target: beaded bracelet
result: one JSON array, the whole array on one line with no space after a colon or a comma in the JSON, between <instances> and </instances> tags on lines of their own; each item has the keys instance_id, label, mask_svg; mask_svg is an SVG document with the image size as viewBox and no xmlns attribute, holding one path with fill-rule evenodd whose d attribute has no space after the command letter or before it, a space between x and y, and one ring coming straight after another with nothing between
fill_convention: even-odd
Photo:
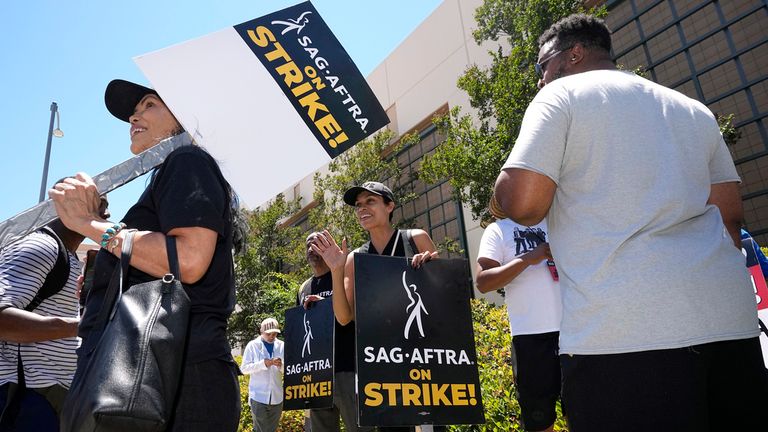
<instances>
[{"instance_id":1,"label":"beaded bracelet","mask_svg":"<svg viewBox=\"0 0 768 432\"><path fill-rule=\"evenodd\" d=\"M126 227L125 223L116 223L111 226L105 230L104 234L102 234L102 239L100 243L100 246L105 249L109 248L110 243L117 235L122 229Z\"/></svg>"}]
</instances>

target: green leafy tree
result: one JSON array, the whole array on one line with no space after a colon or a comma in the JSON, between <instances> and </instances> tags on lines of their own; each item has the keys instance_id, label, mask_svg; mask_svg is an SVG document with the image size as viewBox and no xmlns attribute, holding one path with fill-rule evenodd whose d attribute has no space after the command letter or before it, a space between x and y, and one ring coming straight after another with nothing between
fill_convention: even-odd
<instances>
[{"instance_id":1,"label":"green leafy tree","mask_svg":"<svg viewBox=\"0 0 768 432\"><path fill-rule=\"evenodd\" d=\"M346 237L350 250L367 241L367 235L357 221L353 211L343 201L343 194L350 187L368 181L382 181L391 188L398 204L403 204L416 198L409 186L409 179L403 177L403 169L394 157L400 149L405 148L418 140L417 136L406 136L392 144L393 135L392 131L384 131L358 144L329 163L329 171L326 175L316 174L314 180L315 188L314 199L320 204L310 211L309 218L311 225L320 229L328 229L339 243Z\"/></svg>"},{"instance_id":2,"label":"green leafy tree","mask_svg":"<svg viewBox=\"0 0 768 432\"><path fill-rule=\"evenodd\" d=\"M445 142L438 146L433 156L425 158L420 176L426 181L433 182L441 178L448 178L460 200L469 206L475 219L487 218L487 206L499 171L514 144L526 108L537 92L537 78L534 68L538 53L537 39L553 22L572 13L586 12L604 16L605 8L585 10L581 0L486 0L475 12L477 29L472 33L477 44L492 43L496 48L489 53L493 61L489 67L470 66L458 80L458 87L467 92L471 105L478 114L474 116L462 112L457 106L447 115L437 119L435 123L446 136Z\"/></svg>"},{"instance_id":3,"label":"green leafy tree","mask_svg":"<svg viewBox=\"0 0 768 432\"><path fill-rule=\"evenodd\" d=\"M303 234L299 227L283 227L280 222L297 211L300 203L286 201L283 195L279 195L265 208L258 208L250 212L246 212L249 228L247 240L247 250L235 259L235 276L237 291L237 308L231 317L229 323L229 336L232 343L243 346L258 334L258 325L264 318L272 316L282 321L284 310L295 305L296 288L308 274L304 261L303 246ZM298 269L294 272L283 271L287 268Z\"/></svg>"}]
</instances>

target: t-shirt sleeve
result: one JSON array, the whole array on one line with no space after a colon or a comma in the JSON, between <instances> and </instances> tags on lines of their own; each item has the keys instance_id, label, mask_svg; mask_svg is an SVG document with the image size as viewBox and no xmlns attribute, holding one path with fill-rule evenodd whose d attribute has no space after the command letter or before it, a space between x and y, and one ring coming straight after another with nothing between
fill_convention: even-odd
<instances>
[{"instance_id":1,"label":"t-shirt sleeve","mask_svg":"<svg viewBox=\"0 0 768 432\"><path fill-rule=\"evenodd\" d=\"M486 228L481 239L480 245L478 253L478 258L486 258L491 259L501 264L504 264L503 241L500 228L497 223L493 223Z\"/></svg>"},{"instance_id":2,"label":"t-shirt sleeve","mask_svg":"<svg viewBox=\"0 0 768 432\"><path fill-rule=\"evenodd\" d=\"M560 171L566 147L566 139L570 121L570 117L567 107L567 95L564 90L553 83L541 90L526 110L518 137L508 158L502 169L517 168L529 170L548 177L558 184L560 176Z\"/></svg>"},{"instance_id":3,"label":"t-shirt sleeve","mask_svg":"<svg viewBox=\"0 0 768 432\"><path fill-rule=\"evenodd\" d=\"M737 172L731 155L719 131L714 131L717 135L717 141L715 149L709 164L711 183L712 184L731 182L742 182Z\"/></svg>"},{"instance_id":4,"label":"t-shirt sleeve","mask_svg":"<svg viewBox=\"0 0 768 432\"><path fill-rule=\"evenodd\" d=\"M198 149L192 149L171 155L153 184L153 194L161 230L165 233L175 228L200 227L211 229L223 236L226 232L227 221L227 193L220 179L214 162Z\"/></svg>"},{"instance_id":5,"label":"t-shirt sleeve","mask_svg":"<svg viewBox=\"0 0 768 432\"><path fill-rule=\"evenodd\" d=\"M0 309L7 307L13 307L22 309L30 303L44 282L47 275L52 269L57 258L57 243L51 236L40 234L32 234L26 238L6 248L0 256Z\"/></svg>"}]
</instances>

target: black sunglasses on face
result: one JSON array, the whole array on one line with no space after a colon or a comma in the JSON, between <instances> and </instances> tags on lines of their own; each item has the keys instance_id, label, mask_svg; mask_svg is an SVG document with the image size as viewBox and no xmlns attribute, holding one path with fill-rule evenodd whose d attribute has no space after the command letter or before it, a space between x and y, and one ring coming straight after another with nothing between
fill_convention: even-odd
<instances>
[{"instance_id":1,"label":"black sunglasses on face","mask_svg":"<svg viewBox=\"0 0 768 432\"><path fill-rule=\"evenodd\" d=\"M557 50L551 53L539 62L535 63L534 67L536 73L539 78L543 79L545 68L546 63L553 59L554 57L563 52L572 48L572 46L559 50Z\"/></svg>"}]
</instances>

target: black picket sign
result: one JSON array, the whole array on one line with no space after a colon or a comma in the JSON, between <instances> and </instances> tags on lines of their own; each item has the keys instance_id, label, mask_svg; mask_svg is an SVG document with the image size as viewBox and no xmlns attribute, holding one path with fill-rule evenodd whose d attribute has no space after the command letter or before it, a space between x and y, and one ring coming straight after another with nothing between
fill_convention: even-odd
<instances>
[{"instance_id":1,"label":"black picket sign","mask_svg":"<svg viewBox=\"0 0 768 432\"><path fill-rule=\"evenodd\" d=\"M355 253L355 301L357 332L357 355L359 423L364 426L383 426L471 424L484 423L484 418L469 298L470 289L466 260L440 259L428 262L419 269L413 269L406 258Z\"/></svg>"},{"instance_id":2,"label":"black picket sign","mask_svg":"<svg viewBox=\"0 0 768 432\"><path fill-rule=\"evenodd\" d=\"M389 123L387 115L359 70L311 3L307 1L235 26L235 29L273 78L330 157L334 158L353 145Z\"/></svg>"},{"instance_id":3,"label":"black picket sign","mask_svg":"<svg viewBox=\"0 0 768 432\"><path fill-rule=\"evenodd\" d=\"M331 299L316 302L306 311L301 305L285 311L285 336L284 395L283 410L322 408L333 407L333 377L334 319Z\"/></svg>"}]
</instances>

